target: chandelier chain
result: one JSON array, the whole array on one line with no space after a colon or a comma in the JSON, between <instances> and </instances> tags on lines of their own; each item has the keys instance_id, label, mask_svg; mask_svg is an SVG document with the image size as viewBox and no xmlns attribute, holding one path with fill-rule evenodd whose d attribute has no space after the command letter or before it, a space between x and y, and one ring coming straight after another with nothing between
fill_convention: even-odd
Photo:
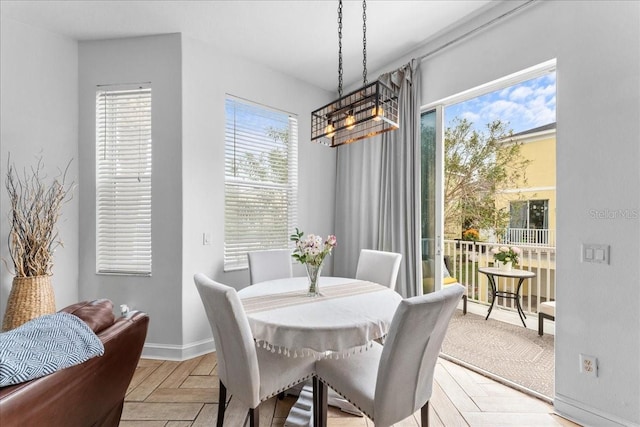
<instances>
[{"instance_id":1,"label":"chandelier chain","mask_svg":"<svg viewBox=\"0 0 640 427\"><path fill-rule=\"evenodd\" d=\"M342 90L343 84L343 70L342 47L342 10L343 6L342 4L342 0L339 0L338 11L338 44L339 48L338 75L338 89L339 97L342 97L343 89Z\"/></svg>"},{"instance_id":2,"label":"chandelier chain","mask_svg":"<svg viewBox=\"0 0 640 427\"><path fill-rule=\"evenodd\" d=\"M311 140L333 147L348 144L387 132L397 130L399 126L399 116L398 93L381 81L374 78L374 82L368 84L367 75L367 7L366 0L357 1L352 5L357 9L361 2L362 10L362 62L363 66L362 75L365 84L360 88L343 95L344 76L343 71L344 62L343 57L343 20L344 4L349 4L344 0L338 0L337 16L338 32L338 91L339 97L332 102L311 112Z\"/></svg>"},{"instance_id":3,"label":"chandelier chain","mask_svg":"<svg viewBox=\"0 0 640 427\"><path fill-rule=\"evenodd\" d=\"M367 85L368 81L367 80L367 57L366 46L367 42L366 35L366 0L363 0L363 7L362 5L363 13L363 85Z\"/></svg>"}]
</instances>

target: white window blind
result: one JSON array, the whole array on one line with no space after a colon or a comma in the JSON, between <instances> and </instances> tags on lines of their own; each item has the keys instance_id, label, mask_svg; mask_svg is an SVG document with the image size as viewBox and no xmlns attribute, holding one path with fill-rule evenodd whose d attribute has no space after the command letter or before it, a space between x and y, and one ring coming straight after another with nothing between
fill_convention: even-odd
<instances>
[{"instance_id":1,"label":"white window blind","mask_svg":"<svg viewBox=\"0 0 640 427\"><path fill-rule=\"evenodd\" d=\"M151 182L152 160L151 117L151 87L143 87L129 90L98 90L96 97L96 177L97 246L96 267L98 273L138 275L150 275L152 263L151 234Z\"/></svg>"},{"instance_id":2,"label":"white window blind","mask_svg":"<svg viewBox=\"0 0 640 427\"><path fill-rule=\"evenodd\" d=\"M297 151L298 137L297 118L289 114L227 96L225 108L226 116L225 151L225 228L224 267L226 271L248 267L246 252L265 249L281 249L290 247L289 236L294 230L297 220Z\"/></svg>"}]
</instances>

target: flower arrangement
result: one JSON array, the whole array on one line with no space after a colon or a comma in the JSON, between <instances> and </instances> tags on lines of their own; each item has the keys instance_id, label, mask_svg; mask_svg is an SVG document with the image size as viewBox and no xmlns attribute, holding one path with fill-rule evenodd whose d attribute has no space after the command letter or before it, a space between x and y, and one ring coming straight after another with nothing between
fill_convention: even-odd
<instances>
[{"instance_id":1,"label":"flower arrangement","mask_svg":"<svg viewBox=\"0 0 640 427\"><path fill-rule=\"evenodd\" d=\"M326 240L320 236L312 234L307 235L303 240L304 233L296 228L296 232L290 236L290 240L295 242L296 246L292 255L292 257L302 264L309 264L315 266L320 266L323 262L326 256L330 254L337 243L337 238L333 235L329 235Z\"/></svg>"},{"instance_id":2,"label":"flower arrangement","mask_svg":"<svg viewBox=\"0 0 640 427\"><path fill-rule=\"evenodd\" d=\"M520 248L513 246L503 246L499 247L493 247L491 250L495 260L504 263L512 262L513 266L514 265L518 264L519 256L522 252Z\"/></svg>"},{"instance_id":3,"label":"flower arrangement","mask_svg":"<svg viewBox=\"0 0 640 427\"><path fill-rule=\"evenodd\" d=\"M479 232L477 229L473 228L469 228L462 233L462 239L466 241L470 241L477 242L480 238Z\"/></svg>"}]
</instances>

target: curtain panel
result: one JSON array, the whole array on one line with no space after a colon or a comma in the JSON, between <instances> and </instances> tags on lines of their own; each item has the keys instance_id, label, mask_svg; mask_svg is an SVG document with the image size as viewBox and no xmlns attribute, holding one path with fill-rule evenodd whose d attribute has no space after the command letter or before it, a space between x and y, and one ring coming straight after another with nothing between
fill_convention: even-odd
<instances>
[{"instance_id":1,"label":"curtain panel","mask_svg":"<svg viewBox=\"0 0 640 427\"><path fill-rule=\"evenodd\" d=\"M380 80L399 92L400 126L398 130L390 132L352 144L337 147L336 211L335 216L336 231L340 244L334 259L334 275L345 277L354 277L361 248L401 253L403 257L396 288L403 297L416 296L417 284L421 282L420 259L420 82L419 60L414 60L395 71L381 75Z\"/></svg>"}]
</instances>

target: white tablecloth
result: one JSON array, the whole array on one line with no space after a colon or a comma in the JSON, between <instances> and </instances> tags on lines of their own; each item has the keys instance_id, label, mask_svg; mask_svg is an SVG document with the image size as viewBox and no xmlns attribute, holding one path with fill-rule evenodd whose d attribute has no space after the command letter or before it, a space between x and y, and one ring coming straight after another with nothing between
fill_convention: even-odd
<instances>
[{"instance_id":1,"label":"white tablecloth","mask_svg":"<svg viewBox=\"0 0 640 427\"><path fill-rule=\"evenodd\" d=\"M311 355L318 357L345 357L356 352L366 350L374 339L382 338L387 332L396 309L402 297L394 291L384 286L348 278L320 277L320 296L314 298L306 296L309 281L305 276L295 278L274 280L253 285L239 291L239 295L243 302L254 338L258 345L295 357Z\"/></svg>"}]
</instances>

